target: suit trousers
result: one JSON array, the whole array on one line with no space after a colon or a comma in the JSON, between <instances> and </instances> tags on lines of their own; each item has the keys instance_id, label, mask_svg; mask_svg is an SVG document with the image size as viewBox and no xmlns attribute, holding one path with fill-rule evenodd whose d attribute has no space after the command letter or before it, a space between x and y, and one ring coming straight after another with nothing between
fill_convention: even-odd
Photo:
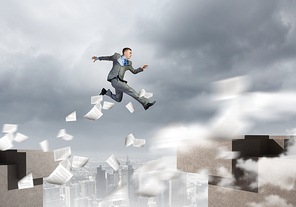
<instances>
[{"instance_id":1,"label":"suit trousers","mask_svg":"<svg viewBox=\"0 0 296 207\"><path fill-rule=\"evenodd\" d=\"M143 107L148 103L149 103L149 100L143 96L139 98L139 94L131 87L126 83L119 80L117 79L119 78L115 78L111 80L111 84L115 89L115 94L113 94L109 88L106 93L106 94L114 100L118 102L121 102L123 96L123 92L124 93L132 97L140 103L141 103Z\"/></svg>"}]
</instances>

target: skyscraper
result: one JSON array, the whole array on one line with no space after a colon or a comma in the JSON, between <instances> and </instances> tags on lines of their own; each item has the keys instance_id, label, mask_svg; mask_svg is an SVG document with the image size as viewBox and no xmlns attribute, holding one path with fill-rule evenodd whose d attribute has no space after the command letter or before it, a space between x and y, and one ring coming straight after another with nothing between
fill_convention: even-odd
<instances>
[{"instance_id":1,"label":"skyscraper","mask_svg":"<svg viewBox=\"0 0 296 207\"><path fill-rule=\"evenodd\" d=\"M107 194L108 194L116 189L118 185L118 183L115 184L115 171L112 172L114 173L107 173ZM117 174L118 176L118 173Z\"/></svg>"},{"instance_id":2,"label":"skyscraper","mask_svg":"<svg viewBox=\"0 0 296 207\"><path fill-rule=\"evenodd\" d=\"M76 191L77 185L76 186L72 185L73 186L66 186L65 189L65 193L66 205L67 207L71 207L74 206L74 199L78 197L77 190Z\"/></svg>"},{"instance_id":3,"label":"skyscraper","mask_svg":"<svg viewBox=\"0 0 296 207\"><path fill-rule=\"evenodd\" d=\"M97 198L104 198L106 195L106 185L107 179L106 181L106 177L105 173L106 174L105 170L102 169L102 165L101 165L97 168L96 181L96 192Z\"/></svg>"},{"instance_id":4,"label":"skyscraper","mask_svg":"<svg viewBox=\"0 0 296 207\"><path fill-rule=\"evenodd\" d=\"M93 181L87 180L82 181L80 182L81 190L81 196L82 198L89 197L90 197L95 194L95 182Z\"/></svg>"},{"instance_id":5,"label":"skyscraper","mask_svg":"<svg viewBox=\"0 0 296 207\"><path fill-rule=\"evenodd\" d=\"M120 172L113 170L114 180L114 184L117 186L119 182L119 173Z\"/></svg>"},{"instance_id":6,"label":"skyscraper","mask_svg":"<svg viewBox=\"0 0 296 207\"><path fill-rule=\"evenodd\" d=\"M187 174L182 174L179 178L170 180L170 206L173 207L181 207L187 204Z\"/></svg>"},{"instance_id":7,"label":"skyscraper","mask_svg":"<svg viewBox=\"0 0 296 207\"><path fill-rule=\"evenodd\" d=\"M48 187L43 189L44 199L44 205L45 207L50 206L48 207L52 206L56 206L59 207L60 205L60 191L59 187Z\"/></svg>"},{"instance_id":8,"label":"skyscraper","mask_svg":"<svg viewBox=\"0 0 296 207\"><path fill-rule=\"evenodd\" d=\"M85 203L85 199L80 197L79 198L75 198L74 201L74 207L86 207Z\"/></svg>"},{"instance_id":9,"label":"skyscraper","mask_svg":"<svg viewBox=\"0 0 296 207\"><path fill-rule=\"evenodd\" d=\"M126 164L121 171L121 181L122 185L127 185L128 187L128 197L130 201L130 205L133 206L134 206L136 200L134 190L135 192L135 188L134 183L132 177L134 170L131 164L130 163L128 156L127 155L127 159Z\"/></svg>"},{"instance_id":10,"label":"skyscraper","mask_svg":"<svg viewBox=\"0 0 296 207\"><path fill-rule=\"evenodd\" d=\"M160 192L160 193L155 199L158 205L156 206L163 207L168 207L169 205L169 201L170 185L170 181L168 180L167 180L163 181L164 188L165 187L163 191Z\"/></svg>"}]
</instances>

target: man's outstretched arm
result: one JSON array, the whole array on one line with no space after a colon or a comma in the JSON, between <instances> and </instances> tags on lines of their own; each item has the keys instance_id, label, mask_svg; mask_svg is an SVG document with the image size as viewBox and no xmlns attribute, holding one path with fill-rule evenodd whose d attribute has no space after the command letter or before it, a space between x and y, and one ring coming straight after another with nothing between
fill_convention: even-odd
<instances>
[{"instance_id":1,"label":"man's outstretched arm","mask_svg":"<svg viewBox=\"0 0 296 207\"><path fill-rule=\"evenodd\" d=\"M134 74L136 74L143 71L144 69L148 67L148 65L145 65L136 69L133 68L132 65L130 65L129 70Z\"/></svg>"},{"instance_id":2,"label":"man's outstretched arm","mask_svg":"<svg viewBox=\"0 0 296 207\"><path fill-rule=\"evenodd\" d=\"M99 56L101 57L93 56L92 58L93 62L97 61L98 60L103 60L112 61L115 54L111 56Z\"/></svg>"}]
</instances>

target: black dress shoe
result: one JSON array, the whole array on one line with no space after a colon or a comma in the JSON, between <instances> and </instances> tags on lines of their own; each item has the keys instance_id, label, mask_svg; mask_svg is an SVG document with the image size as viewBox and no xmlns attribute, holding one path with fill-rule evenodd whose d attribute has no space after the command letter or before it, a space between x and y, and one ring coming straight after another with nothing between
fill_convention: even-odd
<instances>
[{"instance_id":1,"label":"black dress shoe","mask_svg":"<svg viewBox=\"0 0 296 207\"><path fill-rule=\"evenodd\" d=\"M105 88L102 88L101 93L98 95L105 95L107 91Z\"/></svg>"},{"instance_id":2,"label":"black dress shoe","mask_svg":"<svg viewBox=\"0 0 296 207\"><path fill-rule=\"evenodd\" d=\"M147 103L144 107L145 111L146 110L150 107L154 105L156 102L157 101L155 101L151 103Z\"/></svg>"}]
</instances>

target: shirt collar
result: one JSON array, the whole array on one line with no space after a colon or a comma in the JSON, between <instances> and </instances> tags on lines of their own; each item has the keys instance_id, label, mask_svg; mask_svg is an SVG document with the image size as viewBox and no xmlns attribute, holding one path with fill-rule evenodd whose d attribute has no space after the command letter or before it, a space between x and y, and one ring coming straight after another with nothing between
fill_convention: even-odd
<instances>
[{"instance_id":1,"label":"shirt collar","mask_svg":"<svg viewBox=\"0 0 296 207\"><path fill-rule=\"evenodd\" d=\"M119 65L124 66L125 59L127 62L127 58L126 60L123 55L121 57L116 60L121 64Z\"/></svg>"}]
</instances>

